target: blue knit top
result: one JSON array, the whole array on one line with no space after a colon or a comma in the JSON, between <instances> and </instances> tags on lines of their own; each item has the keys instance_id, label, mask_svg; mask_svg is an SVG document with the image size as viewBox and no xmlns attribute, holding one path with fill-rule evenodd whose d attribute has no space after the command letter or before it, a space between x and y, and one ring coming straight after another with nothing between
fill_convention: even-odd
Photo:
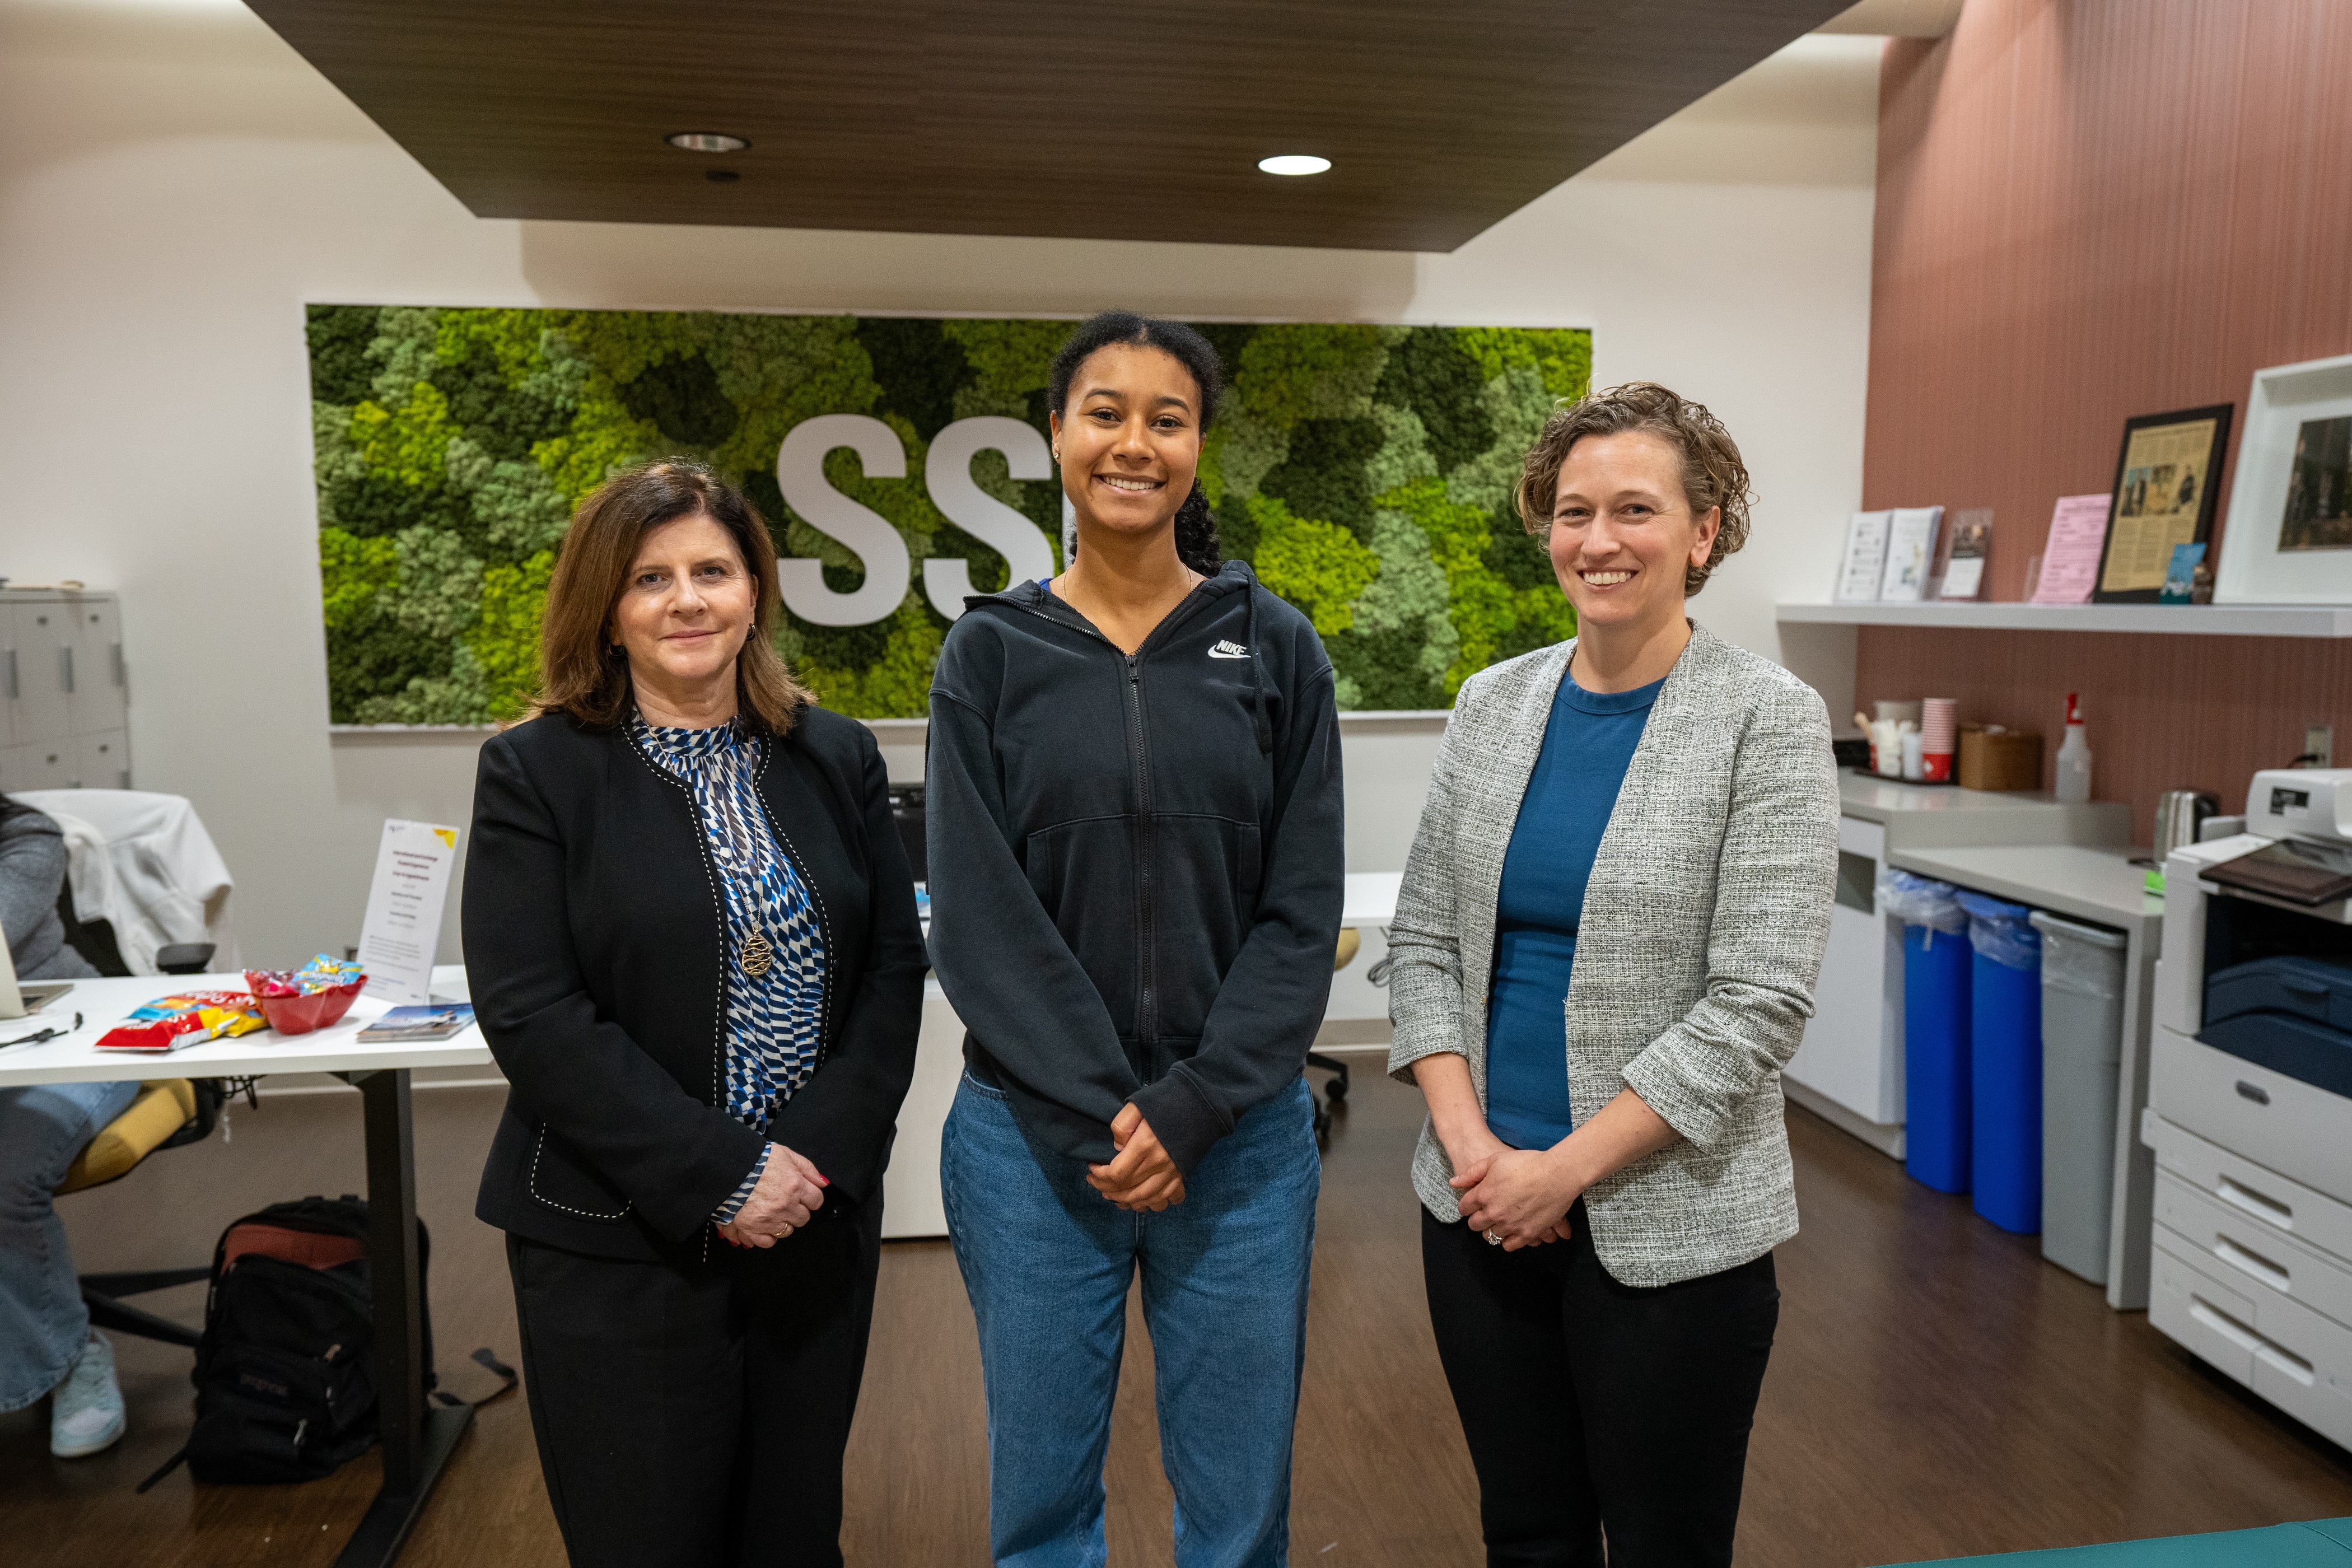
<instances>
[{"instance_id":1,"label":"blue knit top","mask_svg":"<svg viewBox=\"0 0 2352 1568\"><path fill-rule=\"evenodd\" d=\"M1565 1012L1584 897L1597 851L1663 680L1621 693L1590 693L1563 674L1511 837L1500 880L1488 1018L1486 1076L1488 1125L1498 1138L1517 1148L1548 1149L1574 1130L1567 1073Z\"/></svg>"}]
</instances>

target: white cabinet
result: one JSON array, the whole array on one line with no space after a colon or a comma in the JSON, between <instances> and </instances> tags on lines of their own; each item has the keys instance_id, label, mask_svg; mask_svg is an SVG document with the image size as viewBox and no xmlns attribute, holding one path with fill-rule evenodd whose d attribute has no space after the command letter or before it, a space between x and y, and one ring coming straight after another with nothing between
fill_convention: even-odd
<instances>
[{"instance_id":1,"label":"white cabinet","mask_svg":"<svg viewBox=\"0 0 2352 1568\"><path fill-rule=\"evenodd\" d=\"M127 742L123 731L120 729L73 737L74 780L68 787L89 789L128 789L129 784Z\"/></svg>"},{"instance_id":2,"label":"white cabinet","mask_svg":"<svg viewBox=\"0 0 2352 1568\"><path fill-rule=\"evenodd\" d=\"M118 605L111 598L86 596L68 602L65 607L73 626L66 644L64 666L72 734L80 738L125 728L126 689ZM121 787L116 784L89 781L82 787Z\"/></svg>"},{"instance_id":3,"label":"white cabinet","mask_svg":"<svg viewBox=\"0 0 2352 1568\"><path fill-rule=\"evenodd\" d=\"M119 604L112 595L40 589L0 589L0 790L130 787L131 771L127 740L127 679L121 647Z\"/></svg>"},{"instance_id":4,"label":"white cabinet","mask_svg":"<svg viewBox=\"0 0 2352 1568\"><path fill-rule=\"evenodd\" d=\"M1875 878L1885 850L1885 826L1847 816L1840 819L1840 870L1830 938L1816 991L1816 1010L1785 1078L1801 1090L1831 1101L1877 1132L1847 1124L1891 1153L1899 1153L1905 1101L1900 929L1875 908Z\"/></svg>"},{"instance_id":5,"label":"white cabinet","mask_svg":"<svg viewBox=\"0 0 2352 1568\"><path fill-rule=\"evenodd\" d=\"M68 689L65 680L73 626L62 600L51 599L6 604L9 642L7 661L13 712L12 742L20 745L37 741L68 738L73 732Z\"/></svg>"},{"instance_id":6,"label":"white cabinet","mask_svg":"<svg viewBox=\"0 0 2352 1568\"><path fill-rule=\"evenodd\" d=\"M2151 1261L2150 1321L2161 1331L2265 1399L2339 1443L2352 1442L2352 1265L2339 1249L2352 1235L2352 1205L2181 1128L2150 1106L2145 1132L2159 1164Z\"/></svg>"},{"instance_id":7,"label":"white cabinet","mask_svg":"<svg viewBox=\"0 0 2352 1568\"><path fill-rule=\"evenodd\" d=\"M0 789L12 794L31 790L72 788L76 766L70 739L23 743L0 751Z\"/></svg>"}]
</instances>

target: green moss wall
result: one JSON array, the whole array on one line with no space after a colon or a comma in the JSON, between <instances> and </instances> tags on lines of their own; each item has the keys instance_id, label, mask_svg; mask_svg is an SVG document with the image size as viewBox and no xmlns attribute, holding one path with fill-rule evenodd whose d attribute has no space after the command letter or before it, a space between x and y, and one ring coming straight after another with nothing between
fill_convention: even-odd
<instances>
[{"instance_id":1,"label":"green moss wall","mask_svg":"<svg viewBox=\"0 0 2352 1568\"><path fill-rule=\"evenodd\" d=\"M553 554L573 506L614 468L672 454L699 458L741 483L771 521L780 553L824 559L830 584L847 591L860 580L855 557L791 513L778 490L773 463L786 430L819 413L866 414L888 424L908 446L908 479L866 480L845 449L827 459L833 485L898 525L914 558L964 557L982 592L1003 585L1004 562L933 508L921 479L929 438L956 418L1003 414L1045 428L1045 370L1069 322L320 305L309 310L321 575L332 720L345 723L481 723L519 714L535 679L538 626ZM1309 614L1333 657L1343 710L1445 708L1469 673L1570 634L1573 625L1538 545L1520 530L1507 498L1522 453L1555 403L1588 390L1591 338L1582 330L1202 324L1223 356L1230 387L1201 468L1228 556L1250 561L1266 585ZM919 568L896 615L866 627L819 627L786 616L778 647L830 707L860 717L919 716L946 622L922 595ZM1001 454L982 452L973 466L980 486L1059 539L1060 498L1053 480L1013 481Z\"/></svg>"}]
</instances>

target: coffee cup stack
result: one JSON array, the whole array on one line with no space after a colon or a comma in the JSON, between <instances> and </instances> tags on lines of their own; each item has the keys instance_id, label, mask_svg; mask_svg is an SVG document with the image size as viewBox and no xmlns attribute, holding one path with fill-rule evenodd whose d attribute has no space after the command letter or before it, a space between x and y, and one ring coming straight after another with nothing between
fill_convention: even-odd
<instances>
[{"instance_id":1,"label":"coffee cup stack","mask_svg":"<svg viewBox=\"0 0 2352 1568\"><path fill-rule=\"evenodd\" d=\"M1921 738L1922 782L1947 783L1952 780L1957 741L1956 700L1929 698L1922 702Z\"/></svg>"}]
</instances>

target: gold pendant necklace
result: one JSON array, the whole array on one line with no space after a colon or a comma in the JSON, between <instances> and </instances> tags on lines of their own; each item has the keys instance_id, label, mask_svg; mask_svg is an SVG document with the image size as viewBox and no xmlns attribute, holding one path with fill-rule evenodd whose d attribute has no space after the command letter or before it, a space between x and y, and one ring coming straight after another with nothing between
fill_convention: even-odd
<instances>
[{"instance_id":1,"label":"gold pendant necklace","mask_svg":"<svg viewBox=\"0 0 2352 1568\"><path fill-rule=\"evenodd\" d=\"M762 932L755 929L740 946L739 957L745 973L755 979L763 975L773 963L773 950Z\"/></svg>"}]
</instances>

